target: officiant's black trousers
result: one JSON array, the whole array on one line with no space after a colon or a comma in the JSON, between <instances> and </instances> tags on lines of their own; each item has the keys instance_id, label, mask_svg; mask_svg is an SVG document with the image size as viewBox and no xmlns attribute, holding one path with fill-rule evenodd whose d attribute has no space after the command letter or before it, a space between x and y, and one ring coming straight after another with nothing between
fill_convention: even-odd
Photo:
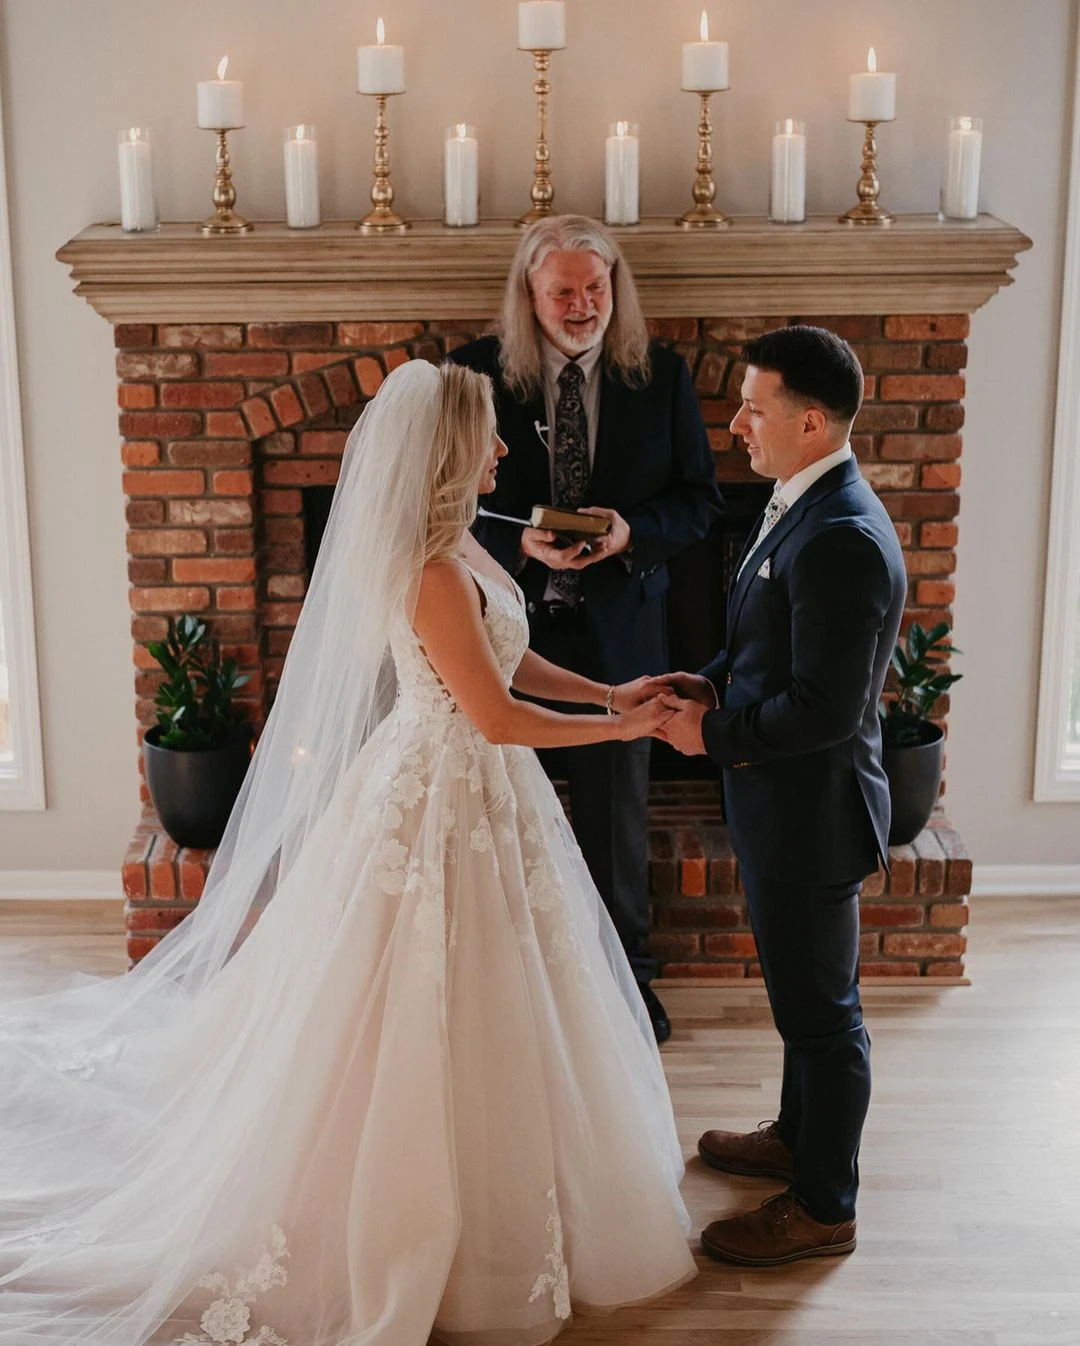
<instances>
[{"instance_id":1,"label":"officiant's black trousers","mask_svg":"<svg viewBox=\"0 0 1080 1346\"><path fill-rule=\"evenodd\" d=\"M743 872L749 913L776 1026L785 1046L778 1133L794 1154L794 1189L815 1219L830 1225L855 1218L860 1138L870 1099L870 1040L863 1023L858 984L859 923L858 900L861 883L816 887L784 883Z\"/></svg>"},{"instance_id":2,"label":"officiant's black trousers","mask_svg":"<svg viewBox=\"0 0 1080 1346\"><path fill-rule=\"evenodd\" d=\"M572 827L591 875L614 924L636 980L646 985L657 973L659 965L647 946L650 932L648 896L648 814L650 739L631 742L614 741L538 753L550 777L567 780ZM595 680L606 681L580 611L540 603L530 615L532 649L550 661ZM580 715L596 708L569 704L557 708Z\"/></svg>"}]
</instances>

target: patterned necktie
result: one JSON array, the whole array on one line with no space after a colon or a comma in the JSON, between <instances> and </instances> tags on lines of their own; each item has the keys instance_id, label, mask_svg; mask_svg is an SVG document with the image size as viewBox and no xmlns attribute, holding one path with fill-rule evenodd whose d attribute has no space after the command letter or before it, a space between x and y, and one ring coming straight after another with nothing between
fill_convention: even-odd
<instances>
[{"instance_id":1,"label":"patterned necktie","mask_svg":"<svg viewBox=\"0 0 1080 1346\"><path fill-rule=\"evenodd\" d=\"M781 482L776 482L771 496L765 508L762 523L756 539L752 547L745 557L739 573L743 570L764 539L787 510L787 504L781 495Z\"/></svg>"},{"instance_id":2,"label":"patterned necktie","mask_svg":"<svg viewBox=\"0 0 1080 1346\"><path fill-rule=\"evenodd\" d=\"M583 397L584 373L576 362L568 361L558 378L558 400L556 408L553 465L553 504L560 508L576 510L585 500L590 474L588 425ZM551 584L564 602L575 603L580 595L580 571L551 571Z\"/></svg>"}]
</instances>

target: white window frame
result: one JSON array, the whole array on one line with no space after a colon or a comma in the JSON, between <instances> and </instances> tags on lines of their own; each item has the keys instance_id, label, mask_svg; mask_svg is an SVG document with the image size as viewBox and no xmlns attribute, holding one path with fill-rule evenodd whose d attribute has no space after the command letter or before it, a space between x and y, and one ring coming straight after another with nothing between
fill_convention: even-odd
<instances>
[{"instance_id":1,"label":"white window frame","mask_svg":"<svg viewBox=\"0 0 1080 1346\"><path fill-rule=\"evenodd\" d=\"M1073 118L1067 225L1059 349L1048 550L1035 767L1034 796L1036 801L1080 801L1080 756L1066 753L1069 702L1077 628L1077 609L1080 596L1080 44L1073 57Z\"/></svg>"},{"instance_id":2,"label":"white window frame","mask_svg":"<svg viewBox=\"0 0 1080 1346\"><path fill-rule=\"evenodd\" d=\"M15 324L3 127L0 118L0 590L10 694L10 733L14 759L0 764L0 811L45 809L45 797L28 523L23 454L23 437Z\"/></svg>"}]
</instances>

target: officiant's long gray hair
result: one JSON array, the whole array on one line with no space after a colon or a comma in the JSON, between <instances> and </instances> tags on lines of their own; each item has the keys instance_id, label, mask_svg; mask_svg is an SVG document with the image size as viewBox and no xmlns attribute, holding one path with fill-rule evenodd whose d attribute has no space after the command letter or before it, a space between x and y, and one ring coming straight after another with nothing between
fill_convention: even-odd
<instances>
[{"instance_id":1,"label":"officiant's long gray hair","mask_svg":"<svg viewBox=\"0 0 1080 1346\"><path fill-rule=\"evenodd\" d=\"M557 251L587 251L596 253L609 268L612 289L613 311L604 339L604 363L607 371L631 386L643 386L649 379L648 332L631 273L612 234L594 219L578 215L562 215L538 220L524 232L509 274L498 329L502 373L507 385L522 402L540 388L542 369L541 332L535 316L531 284L532 277L550 253Z\"/></svg>"}]
</instances>

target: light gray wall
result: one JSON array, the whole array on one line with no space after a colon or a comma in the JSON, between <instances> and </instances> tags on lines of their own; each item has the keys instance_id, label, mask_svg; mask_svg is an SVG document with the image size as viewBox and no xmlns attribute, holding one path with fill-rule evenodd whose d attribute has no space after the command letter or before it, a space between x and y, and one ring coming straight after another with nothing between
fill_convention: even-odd
<instances>
[{"instance_id":1,"label":"light gray wall","mask_svg":"<svg viewBox=\"0 0 1080 1346\"><path fill-rule=\"evenodd\" d=\"M0 868L115 867L137 813L123 520L110 327L74 295L54 250L90 222L117 217L114 134L129 123L152 126L162 217L187 220L207 214L212 177L211 137L194 129L194 81L211 76L222 53L245 84L248 128L231 138L241 208L255 218L282 218L281 128L299 120L318 124L326 217L357 217L368 205L372 108L354 93L356 44L371 41L381 0L186 0L183 6L134 0L6 0L2 7L2 74L49 803L45 814L0 815ZM955 628L966 678L954 691L948 806L979 862L1080 862L1080 806L1035 805L1030 801L1064 212L1074 7L1068 0L867 0L857 5L844 0L713 0L712 33L731 42L732 91L715 100L719 204L736 213L763 213L767 205L769 136L774 118L794 114L810 124L809 210L835 212L853 203L861 132L843 121L848 73L863 68L867 45L876 44L881 68L898 71L898 122L879 131L884 202L902 213L936 208L944 117L970 111L985 117L983 206L1034 237L1016 282L973 318ZM680 43L696 36L699 0L568 0L569 49L553 58L553 153L558 205L594 213L602 207L602 141L607 121L627 117L642 122L644 213L677 213L690 204L697 100L678 91ZM388 39L406 44L408 95L391 103L394 182L405 214L438 214L441 127L463 119L481 128L483 213L515 215L527 204L533 123L529 57L515 51L516 7L510 0L386 0Z\"/></svg>"}]
</instances>

